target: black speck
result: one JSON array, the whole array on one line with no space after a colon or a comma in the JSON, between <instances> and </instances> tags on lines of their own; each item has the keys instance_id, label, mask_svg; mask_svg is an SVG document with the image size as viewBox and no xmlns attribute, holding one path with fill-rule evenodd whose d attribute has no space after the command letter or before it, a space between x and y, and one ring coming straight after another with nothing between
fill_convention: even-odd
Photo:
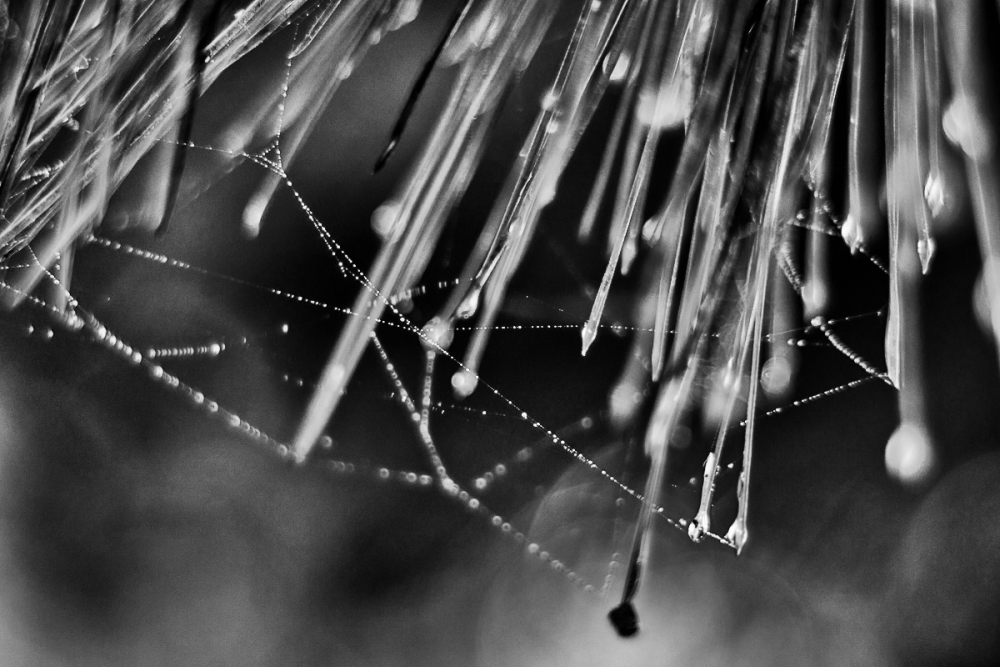
<instances>
[{"instance_id":1,"label":"black speck","mask_svg":"<svg viewBox=\"0 0 1000 667\"><path fill-rule=\"evenodd\" d=\"M638 617L633 605L629 602L623 602L609 612L608 617L615 629L621 637L631 637L637 634L639 629L638 622Z\"/></svg>"}]
</instances>

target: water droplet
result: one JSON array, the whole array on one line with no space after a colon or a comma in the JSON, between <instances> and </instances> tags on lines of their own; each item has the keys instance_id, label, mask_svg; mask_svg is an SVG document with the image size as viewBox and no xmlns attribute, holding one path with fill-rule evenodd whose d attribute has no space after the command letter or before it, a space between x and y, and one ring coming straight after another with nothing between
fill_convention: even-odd
<instances>
[{"instance_id":1,"label":"water droplet","mask_svg":"<svg viewBox=\"0 0 1000 667\"><path fill-rule=\"evenodd\" d=\"M474 392L478 384L478 377L473 373L467 369L463 369L452 375L451 382L456 398L461 399L466 398Z\"/></svg>"},{"instance_id":2,"label":"water droplet","mask_svg":"<svg viewBox=\"0 0 1000 667\"><path fill-rule=\"evenodd\" d=\"M761 371L760 381L762 387L769 396L781 396L788 390L791 384L792 376L792 370L789 362L784 356L773 356L764 365Z\"/></svg>"},{"instance_id":3,"label":"water droplet","mask_svg":"<svg viewBox=\"0 0 1000 667\"><path fill-rule=\"evenodd\" d=\"M890 438L885 449L885 462L888 473L903 484L912 485L919 484L927 480L934 468L936 458L930 438L926 430L914 424L905 423L900 425Z\"/></svg>"},{"instance_id":4,"label":"water droplet","mask_svg":"<svg viewBox=\"0 0 1000 667\"><path fill-rule=\"evenodd\" d=\"M954 99L945 110L942 121L942 126L946 135L951 142L959 147L969 157L975 160L981 159L993 152L993 139L992 132L984 114L974 104L968 97L960 96Z\"/></svg>"},{"instance_id":5,"label":"water droplet","mask_svg":"<svg viewBox=\"0 0 1000 667\"><path fill-rule=\"evenodd\" d=\"M541 101L541 108L547 111L553 109L559 101L559 97L556 91L551 89L546 92Z\"/></svg>"},{"instance_id":6,"label":"water droplet","mask_svg":"<svg viewBox=\"0 0 1000 667\"><path fill-rule=\"evenodd\" d=\"M371 217L371 225L373 230L383 241L388 240L394 235L396 230L399 226L401 208L398 202L393 200L389 200L377 208L373 213Z\"/></svg>"}]
</instances>

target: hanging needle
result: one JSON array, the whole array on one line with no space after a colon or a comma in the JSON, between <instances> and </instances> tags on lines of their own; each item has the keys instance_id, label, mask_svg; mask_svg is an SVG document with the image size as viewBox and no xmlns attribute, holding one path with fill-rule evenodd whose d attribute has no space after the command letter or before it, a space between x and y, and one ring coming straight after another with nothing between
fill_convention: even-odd
<instances>
[{"instance_id":1,"label":"hanging needle","mask_svg":"<svg viewBox=\"0 0 1000 667\"><path fill-rule=\"evenodd\" d=\"M422 92L430 75L441 55L446 45L450 42L463 18L467 14L471 4L471 0L462 0L456 8L449 20L448 26L433 52L426 62L410 90L405 103L394 125L389 139L373 168L373 174L379 173L386 164L394 152L414 110L416 103Z\"/></svg>"},{"instance_id":2,"label":"hanging needle","mask_svg":"<svg viewBox=\"0 0 1000 667\"><path fill-rule=\"evenodd\" d=\"M632 603L639 589L642 574L649 557L650 543L649 537L653 515L659 513L659 500L667 466L668 450L691 391L695 378L701 367L701 350L697 350L689 361L687 367L679 374L674 376L660 394L646 434L646 449L651 461L645 487L645 496L635 528L626 574L621 603L609 612L608 618L621 637L631 637L638 632L638 617Z\"/></svg>"},{"instance_id":3,"label":"hanging needle","mask_svg":"<svg viewBox=\"0 0 1000 667\"><path fill-rule=\"evenodd\" d=\"M215 0L209 17L203 23L199 32L193 55L192 81L188 93L184 114L181 119L178 132L176 148L173 155L165 208L160 223L155 233L160 237L166 232L176 207L181 181L186 165L188 149L191 139L198 99L201 93L208 48L216 32L224 0ZM177 19L185 24L191 19L192 0L188 0L183 7ZM183 25L181 29L186 30L187 26Z\"/></svg>"},{"instance_id":4,"label":"hanging needle","mask_svg":"<svg viewBox=\"0 0 1000 667\"><path fill-rule=\"evenodd\" d=\"M609 619L620 636L628 637L638 633L638 617L632 602L638 591L643 569L648 559L648 533L658 499L666 464L669 439L680 411L679 400L684 379L676 378L663 393L647 435L647 448L652 459L645 489L645 498L633 537L621 603L609 612Z\"/></svg>"},{"instance_id":5,"label":"hanging needle","mask_svg":"<svg viewBox=\"0 0 1000 667\"><path fill-rule=\"evenodd\" d=\"M852 252L873 242L882 228L878 189L882 178L880 164L884 164L883 151L884 137L878 128L882 114L880 92L883 81L884 54L879 39L875 13L876 6L873 0L858 0L857 13L851 30L853 35L850 117L848 136L848 215L842 229L843 238Z\"/></svg>"}]
</instances>

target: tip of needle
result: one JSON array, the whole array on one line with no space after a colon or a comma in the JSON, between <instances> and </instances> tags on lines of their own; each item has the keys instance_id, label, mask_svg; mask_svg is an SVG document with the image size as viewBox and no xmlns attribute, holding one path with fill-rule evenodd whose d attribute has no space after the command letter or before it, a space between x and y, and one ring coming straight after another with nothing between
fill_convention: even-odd
<instances>
[{"instance_id":1,"label":"tip of needle","mask_svg":"<svg viewBox=\"0 0 1000 667\"><path fill-rule=\"evenodd\" d=\"M738 518L732 525L725 536L727 541L735 547L736 555L739 556L747 542L748 538L748 532L744 521Z\"/></svg>"},{"instance_id":2,"label":"tip of needle","mask_svg":"<svg viewBox=\"0 0 1000 667\"><path fill-rule=\"evenodd\" d=\"M630 602L623 602L609 612L608 617L612 625L618 634L624 638L631 637L637 634L639 629L638 622L638 617L634 607Z\"/></svg>"},{"instance_id":3,"label":"tip of needle","mask_svg":"<svg viewBox=\"0 0 1000 667\"><path fill-rule=\"evenodd\" d=\"M698 516L688 525L688 535L691 540L696 543L702 542L709 530L709 520L706 512L699 512Z\"/></svg>"},{"instance_id":4,"label":"tip of needle","mask_svg":"<svg viewBox=\"0 0 1000 667\"><path fill-rule=\"evenodd\" d=\"M927 275L930 271L932 261L936 251L936 244L933 238L929 238L918 240L917 248L922 274Z\"/></svg>"},{"instance_id":5,"label":"tip of needle","mask_svg":"<svg viewBox=\"0 0 1000 667\"><path fill-rule=\"evenodd\" d=\"M585 357L590 347L596 338L597 330L597 325L589 321L582 329L582 352L580 353Z\"/></svg>"}]
</instances>

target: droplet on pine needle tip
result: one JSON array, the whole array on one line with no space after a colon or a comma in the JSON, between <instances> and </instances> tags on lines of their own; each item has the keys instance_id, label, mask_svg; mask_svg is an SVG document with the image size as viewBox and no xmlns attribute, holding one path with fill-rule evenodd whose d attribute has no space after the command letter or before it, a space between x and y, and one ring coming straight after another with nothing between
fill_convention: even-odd
<instances>
[{"instance_id":1,"label":"droplet on pine needle tip","mask_svg":"<svg viewBox=\"0 0 1000 667\"><path fill-rule=\"evenodd\" d=\"M939 175L929 173L925 182L923 191L925 201L932 216L936 218L941 214L945 204L945 194L943 182Z\"/></svg>"},{"instance_id":2,"label":"droplet on pine needle tip","mask_svg":"<svg viewBox=\"0 0 1000 667\"><path fill-rule=\"evenodd\" d=\"M973 308L978 322L983 331L988 334L992 334L993 329L992 320L992 311L985 272L986 271L982 271L977 278L973 292Z\"/></svg>"},{"instance_id":3,"label":"droplet on pine needle tip","mask_svg":"<svg viewBox=\"0 0 1000 667\"><path fill-rule=\"evenodd\" d=\"M394 230L397 228L400 217L401 206L397 200L390 199L375 209L371 217L371 226L373 231L378 235L381 240L386 241L390 240L394 235Z\"/></svg>"},{"instance_id":4,"label":"droplet on pine needle tip","mask_svg":"<svg viewBox=\"0 0 1000 667\"><path fill-rule=\"evenodd\" d=\"M775 355L766 361L762 369L760 379L761 385L765 392L771 398L785 396L791 386L793 371L790 361L785 356Z\"/></svg>"},{"instance_id":5,"label":"droplet on pine needle tip","mask_svg":"<svg viewBox=\"0 0 1000 667\"><path fill-rule=\"evenodd\" d=\"M695 543L701 543L710 530L710 519L707 512L699 512L688 526L688 537Z\"/></svg>"},{"instance_id":6,"label":"droplet on pine needle tip","mask_svg":"<svg viewBox=\"0 0 1000 667\"><path fill-rule=\"evenodd\" d=\"M390 31L394 31L410 23L416 19L419 14L422 2L419 0L401 0L397 6L396 12L386 26L386 30Z\"/></svg>"},{"instance_id":7,"label":"droplet on pine needle tip","mask_svg":"<svg viewBox=\"0 0 1000 667\"><path fill-rule=\"evenodd\" d=\"M850 250L852 254L855 254L863 244L861 234L861 230L858 223L857 218L853 213L849 213L844 222L841 228L841 235L844 241Z\"/></svg>"},{"instance_id":8,"label":"droplet on pine needle tip","mask_svg":"<svg viewBox=\"0 0 1000 667\"><path fill-rule=\"evenodd\" d=\"M623 602L608 612L608 618L614 628L619 635L624 638L628 638L636 635L639 631L638 616L634 607L630 602Z\"/></svg>"},{"instance_id":9,"label":"droplet on pine needle tip","mask_svg":"<svg viewBox=\"0 0 1000 667\"><path fill-rule=\"evenodd\" d=\"M615 385L608 397L609 415L609 420L615 430L621 430L625 428L635 420L643 398L643 387L649 374L642 370L641 362L630 361L622 377Z\"/></svg>"},{"instance_id":10,"label":"droplet on pine needle tip","mask_svg":"<svg viewBox=\"0 0 1000 667\"><path fill-rule=\"evenodd\" d=\"M425 349L437 352L447 350L450 346L454 339L454 330L450 321L437 316L435 316L428 321L421 330L421 341Z\"/></svg>"},{"instance_id":11,"label":"droplet on pine needle tip","mask_svg":"<svg viewBox=\"0 0 1000 667\"><path fill-rule=\"evenodd\" d=\"M737 518L730 527L726 534L726 540L735 547L736 556L740 555L748 540L749 536L745 520L741 518Z\"/></svg>"},{"instance_id":12,"label":"droplet on pine needle tip","mask_svg":"<svg viewBox=\"0 0 1000 667\"><path fill-rule=\"evenodd\" d=\"M938 168L929 172L924 183L923 190L924 201L930 214L930 226L934 236L941 239L952 236L964 228L968 218L967 212L969 205L967 194L969 187L966 181L966 172L960 158L951 152L942 150L938 159Z\"/></svg>"},{"instance_id":13,"label":"droplet on pine needle tip","mask_svg":"<svg viewBox=\"0 0 1000 667\"><path fill-rule=\"evenodd\" d=\"M806 282L802 287L802 299L806 317L809 317L821 314L827 309L830 296L829 289L824 279L818 278Z\"/></svg>"},{"instance_id":14,"label":"droplet on pine needle tip","mask_svg":"<svg viewBox=\"0 0 1000 667\"><path fill-rule=\"evenodd\" d=\"M916 424L902 423L890 437L885 450L885 458L886 468L890 476L905 486L916 487L928 481L936 465L936 458L931 439L926 429Z\"/></svg>"},{"instance_id":15,"label":"droplet on pine needle tip","mask_svg":"<svg viewBox=\"0 0 1000 667\"><path fill-rule=\"evenodd\" d=\"M455 397L458 399L464 399L471 395L475 390L478 384L478 377L473 373L465 368L453 374L451 382Z\"/></svg>"},{"instance_id":16,"label":"droplet on pine needle tip","mask_svg":"<svg viewBox=\"0 0 1000 667\"><path fill-rule=\"evenodd\" d=\"M933 237L918 239L917 246L917 253L920 261L922 273L926 275L930 270L932 261L936 252L936 243Z\"/></svg>"},{"instance_id":17,"label":"droplet on pine needle tip","mask_svg":"<svg viewBox=\"0 0 1000 667\"><path fill-rule=\"evenodd\" d=\"M581 355L585 356L596 338L598 324L594 321L589 321L583 326L581 331L582 347Z\"/></svg>"},{"instance_id":18,"label":"droplet on pine needle tip","mask_svg":"<svg viewBox=\"0 0 1000 667\"><path fill-rule=\"evenodd\" d=\"M395 302L394 306L397 311L405 315L411 313L415 306L413 299L409 297L404 297Z\"/></svg>"},{"instance_id":19,"label":"droplet on pine needle tip","mask_svg":"<svg viewBox=\"0 0 1000 667\"><path fill-rule=\"evenodd\" d=\"M961 95L953 99L944 112L942 123L947 138L970 158L977 161L983 159L992 154L994 147L994 136L986 117L983 111L977 107L976 103L967 96Z\"/></svg>"},{"instance_id":20,"label":"droplet on pine needle tip","mask_svg":"<svg viewBox=\"0 0 1000 667\"><path fill-rule=\"evenodd\" d=\"M256 239L260 232L262 220L266 211L268 205L269 199L265 193L258 192L249 200L244 209L241 219L241 230L246 237L250 239Z\"/></svg>"},{"instance_id":21,"label":"droplet on pine needle tip","mask_svg":"<svg viewBox=\"0 0 1000 667\"><path fill-rule=\"evenodd\" d=\"M467 320L474 316L478 309L481 293L481 288L478 284L472 286L455 311L455 317L460 320Z\"/></svg>"},{"instance_id":22,"label":"droplet on pine needle tip","mask_svg":"<svg viewBox=\"0 0 1000 667\"><path fill-rule=\"evenodd\" d=\"M620 272L623 277L628 275L634 262L638 255L638 240L637 235L629 233L626 238L622 248L620 267Z\"/></svg>"}]
</instances>

